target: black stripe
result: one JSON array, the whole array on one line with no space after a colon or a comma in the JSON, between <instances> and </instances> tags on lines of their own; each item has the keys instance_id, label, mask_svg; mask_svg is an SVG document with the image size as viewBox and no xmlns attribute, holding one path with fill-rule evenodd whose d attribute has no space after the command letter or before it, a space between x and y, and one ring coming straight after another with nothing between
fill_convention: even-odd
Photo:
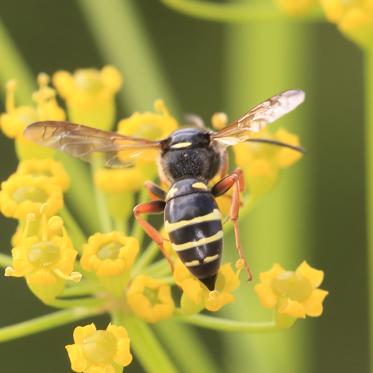
<instances>
[{"instance_id":1,"label":"black stripe","mask_svg":"<svg viewBox=\"0 0 373 373\"><path fill-rule=\"evenodd\" d=\"M218 208L216 203L213 197L210 193L195 193L187 195L178 198L174 198L168 201L167 201L165 209L165 219L170 223L177 222L183 220L188 220L211 213L213 210Z\"/></svg>"},{"instance_id":2,"label":"black stripe","mask_svg":"<svg viewBox=\"0 0 373 373\"><path fill-rule=\"evenodd\" d=\"M199 279L202 279L213 276L213 275L217 274L218 271L220 266L220 258L216 260L209 263L204 264L192 267L187 267L193 275Z\"/></svg>"},{"instance_id":3,"label":"black stripe","mask_svg":"<svg viewBox=\"0 0 373 373\"><path fill-rule=\"evenodd\" d=\"M185 250L179 251L177 253L182 262L189 262L194 260L198 260L202 262L202 260L208 256L213 256L217 254L221 255L223 247L223 240L219 239L210 243Z\"/></svg>"},{"instance_id":4,"label":"black stripe","mask_svg":"<svg viewBox=\"0 0 373 373\"><path fill-rule=\"evenodd\" d=\"M214 220L212 221L208 221L199 223L195 223L185 227L179 228L169 233L170 240L175 244L182 244L188 242L197 241L203 238L212 236L222 229L222 225L220 220Z\"/></svg>"}]
</instances>

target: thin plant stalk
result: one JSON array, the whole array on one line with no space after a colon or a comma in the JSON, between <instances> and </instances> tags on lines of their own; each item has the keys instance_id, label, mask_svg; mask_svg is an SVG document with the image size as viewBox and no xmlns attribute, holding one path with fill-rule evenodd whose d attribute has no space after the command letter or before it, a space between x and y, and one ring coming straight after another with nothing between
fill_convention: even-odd
<instances>
[{"instance_id":1,"label":"thin plant stalk","mask_svg":"<svg viewBox=\"0 0 373 373\"><path fill-rule=\"evenodd\" d=\"M366 125L365 129L366 133L365 137L366 139L366 180L367 216L368 254L369 258L368 263L368 268L373 268L373 187L373 106L372 102L373 98L373 44L365 50L365 89ZM373 340L373 274L371 270L368 270L369 278L369 301L370 313L369 311L370 323L369 329L370 337L370 342L372 346ZM371 372L373 372L373 363L371 357Z\"/></svg>"},{"instance_id":2,"label":"thin plant stalk","mask_svg":"<svg viewBox=\"0 0 373 373\"><path fill-rule=\"evenodd\" d=\"M146 372L153 373L176 373L178 370L168 356L161 345L148 324L134 317L121 314L113 315L113 322L117 325L124 325L128 333L131 337L131 347L137 358L145 370Z\"/></svg>"},{"instance_id":3,"label":"thin plant stalk","mask_svg":"<svg viewBox=\"0 0 373 373\"><path fill-rule=\"evenodd\" d=\"M26 64L21 54L14 43L8 31L0 19L0 55L2 56L0 59L0 81L3 86L9 79L14 79L18 82L16 95L23 105L31 102L31 95L35 88L35 84L32 75L32 73Z\"/></svg>"},{"instance_id":4,"label":"thin plant stalk","mask_svg":"<svg viewBox=\"0 0 373 373\"><path fill-rule=\"evenodd\" d=\"M177 103L161 63L145 30L143 22L137 8L137 2L116 0L108 0L104 2L100 0L80 0L79 3L95 40L106 60L116 66L123 72L125 88L121 94L125 105L133 110L140 111L152 109L153 103L157 98L163 98L169 107L173 107L173 111L177 111Z\"/></svg>"},{"instance_id":5,"label":"thin plant stalk","mask_svg":"<svg viewBox=\"0 0 373 373\"><path fill-rule=\"evenodd\" d=\"M43 316L42 316L7 327L0 328L0 343L33 334L56 327L67 324L99 314L102 311L98 308L90 308L78 307L59 311Z\"/></svg>"},{"instance_id":6,"label":"thin plant stalk","mask_svg":"<svg viewBox=\"0 0 373 373\"><path fill-rule=\"evenodd\" d=\"M310 57L310 48L304 25L282 22L272 24L256 22L251 24L232 26L228 29L225 54L227 58L227 101L229 114L236 117L254 105L274 94L290 88L303 88L307 81L306 74L306 62ZM254 279L258 280L258 273L270 269L274 261L282 263L290 268L298 264L301 258L307 257L306 253L311 244L310 237L306 237L308 193L307 189L309 174L307 163L302 160L293 171L288 171L274 191L267 196L264 201L259 201L249 217L240 221L242 241L254 274ZM310 367L310 360L306 354L306 335L301 333L299 329L284 335L270 335L263 337L252 336L248 337L240 336L240 342L235 339L226 338L228 359L238 363L230 368L237 371L244 363L253 371L276 371L285 370L289 372L305 371L305 367ZM250 318L262 317L263 312L254 296L248 297L247 293L253 293L253 284L243 284L238 295L240 302L235 303L225 313L235 319L244 319L250 309ZM283 119L279 124L300 135L308 143L305 129L308 125L305 114L309 107L306 100L307 110L302 108ZM278 351L270 358L267 351Z\"/></svg>"},{"instance_id":7,"label":"thin plant stalk","mask_svg":"<svg viewBox=\"0 0 373 373\"><path fill-rule=\"evenodd\" d=\"M280 10L273 6L270 2L266 3L264 1L260 4L253 2L246 4L244 2L238 3L215 3L207 1L197 0L161 0L162 3L172 9L181 13L197 18L212 21L227 22L231 23L238 22L261 21L275 21L282 20L286 17L288 21L312 21L323 18L323 16L320 10L318 9L305 16L300 19L296 17L285 16Z\"/></svg>"},{"instance_id":8,"label":"thin plant stalk","mask_svg":"<svg viewBox=\"0 0 373 373\"><path fill-rule=\"evenodd\" d=\"M219 368L216 359L208 359L209 353L210 353L198 334L198 332L187 326L175 320L168 320L155 325L155 329L161 340L171 354L178 363L178 367L185 373L195 373L197 370L204 373L214 373L219 371ZM186 344L182 345L174 342L179 340L180 335L183 335L183 340ZM190 349L186 346L193 346L193 359L190 355Z\"/></svg>"}]
</instances>

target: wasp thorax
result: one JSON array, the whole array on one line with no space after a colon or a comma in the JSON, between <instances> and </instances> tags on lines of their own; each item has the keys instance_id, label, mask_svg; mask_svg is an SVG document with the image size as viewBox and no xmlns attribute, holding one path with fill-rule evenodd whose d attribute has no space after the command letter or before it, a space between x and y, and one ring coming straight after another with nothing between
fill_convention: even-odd
<instances>
[{"instance_id":1,"label":"wasp thorax","mask_svg":"<svg viewBox=\"0 0 373 373\"><path fill-rule=\"evenodd\" d=\"M209 132L195 128L186 128L174 132L168 139L164 141L162 155L160 164L163 172L168 179L172 182L184 178L200 178L209 180L215 176L220 166L220 151L211 144Z\"/></svg>"}]
</instances>

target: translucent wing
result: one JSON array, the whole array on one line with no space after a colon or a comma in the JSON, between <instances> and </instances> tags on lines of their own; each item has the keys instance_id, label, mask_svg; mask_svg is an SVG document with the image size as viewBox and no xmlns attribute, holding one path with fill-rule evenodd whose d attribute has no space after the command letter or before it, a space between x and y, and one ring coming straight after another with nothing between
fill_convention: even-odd
<instances>
[{"instance_id":1,"label":"translucent wing","mask_svg":"<svg viewBox=\"0 0 373 373\"><path fill-rule=\"evenodd\" d=\"M268 124L273 122L293 110L303 102L305 98L305 93L301 90L288 90L272 97L251 109L251 110L241 117L220 131L212 134L212 138L222 144L227 146L236 144L247 140L251 138L253 134L258 132Z\"/></svg>"},{"instance_id":2,"label":"translucent wing","mask_svg":"<svg viewBox=\"0 0 373 373\"><path fill-rule=\"evenodd\" d=\"M116 168L127 167L131 167L139 156L145 153L149 159L149 154L156 156L160 147L160 142L125 136L114 132L104 131L82 125L78 125L62 121L45 121L33 123L24 130L24 136L29 140L38 144L60 150L68 154L86 161L91 161L93 155L99 153L103 155L105 167Z\"/></svg>"}]
</instances>

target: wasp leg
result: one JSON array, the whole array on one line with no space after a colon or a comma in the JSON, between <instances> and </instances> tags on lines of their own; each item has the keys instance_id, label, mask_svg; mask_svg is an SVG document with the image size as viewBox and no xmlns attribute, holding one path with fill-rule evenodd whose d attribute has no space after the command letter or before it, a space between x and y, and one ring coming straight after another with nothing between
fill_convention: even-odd
<instances>
[{"instance_id":1,"label":"wasp leg","mask_svg":"<svg viewBox=\"0 0 373 373\"><path fill-rule=\"evenodd\" d=\"M134 215L137 222L144 230L152 240L154 240L159 247L162 253L167 260L173 273L173 262L170 256L165 249L163 245L164 239L156 229L149 223L141 217L141 214L158 214L163 213L165 206L165 201L153 201L140 204L136 206L133 210Z\"/></svg>"},{"instance_id":2,"label":"wasp leg","mask_svg":"<svg viewBox=\"0 0 373 373\"><path fill-rule=\"evenodd\" d=\"M227 192L229 189L233 187L232 203L231 207L230 216L230 220L232 221L234 228L236 247L240 257L243 260L245 269L247 273L249 282L252 278L252 274L244 253L242 249L240 241L238 220L240 205L240 194L244 188L244 182L243 173L241 169L236 169L231 175L227 176L223 179L216 183L211 190L212 194L216 197L220 196Z\"/></svg>"},{"instance_id":3,"label":"wasp leg","mask_svg":"<svg viewBox=\"0 0 373 373\"><path fill-rule=\"evenodd\" d=\"M160 186L156 184L151 181L146 181L144 184L145 188L147 189L151 199L154 200L159 200L164 201L166 198L166 193Z\"/></svg>"}]
</instances>

